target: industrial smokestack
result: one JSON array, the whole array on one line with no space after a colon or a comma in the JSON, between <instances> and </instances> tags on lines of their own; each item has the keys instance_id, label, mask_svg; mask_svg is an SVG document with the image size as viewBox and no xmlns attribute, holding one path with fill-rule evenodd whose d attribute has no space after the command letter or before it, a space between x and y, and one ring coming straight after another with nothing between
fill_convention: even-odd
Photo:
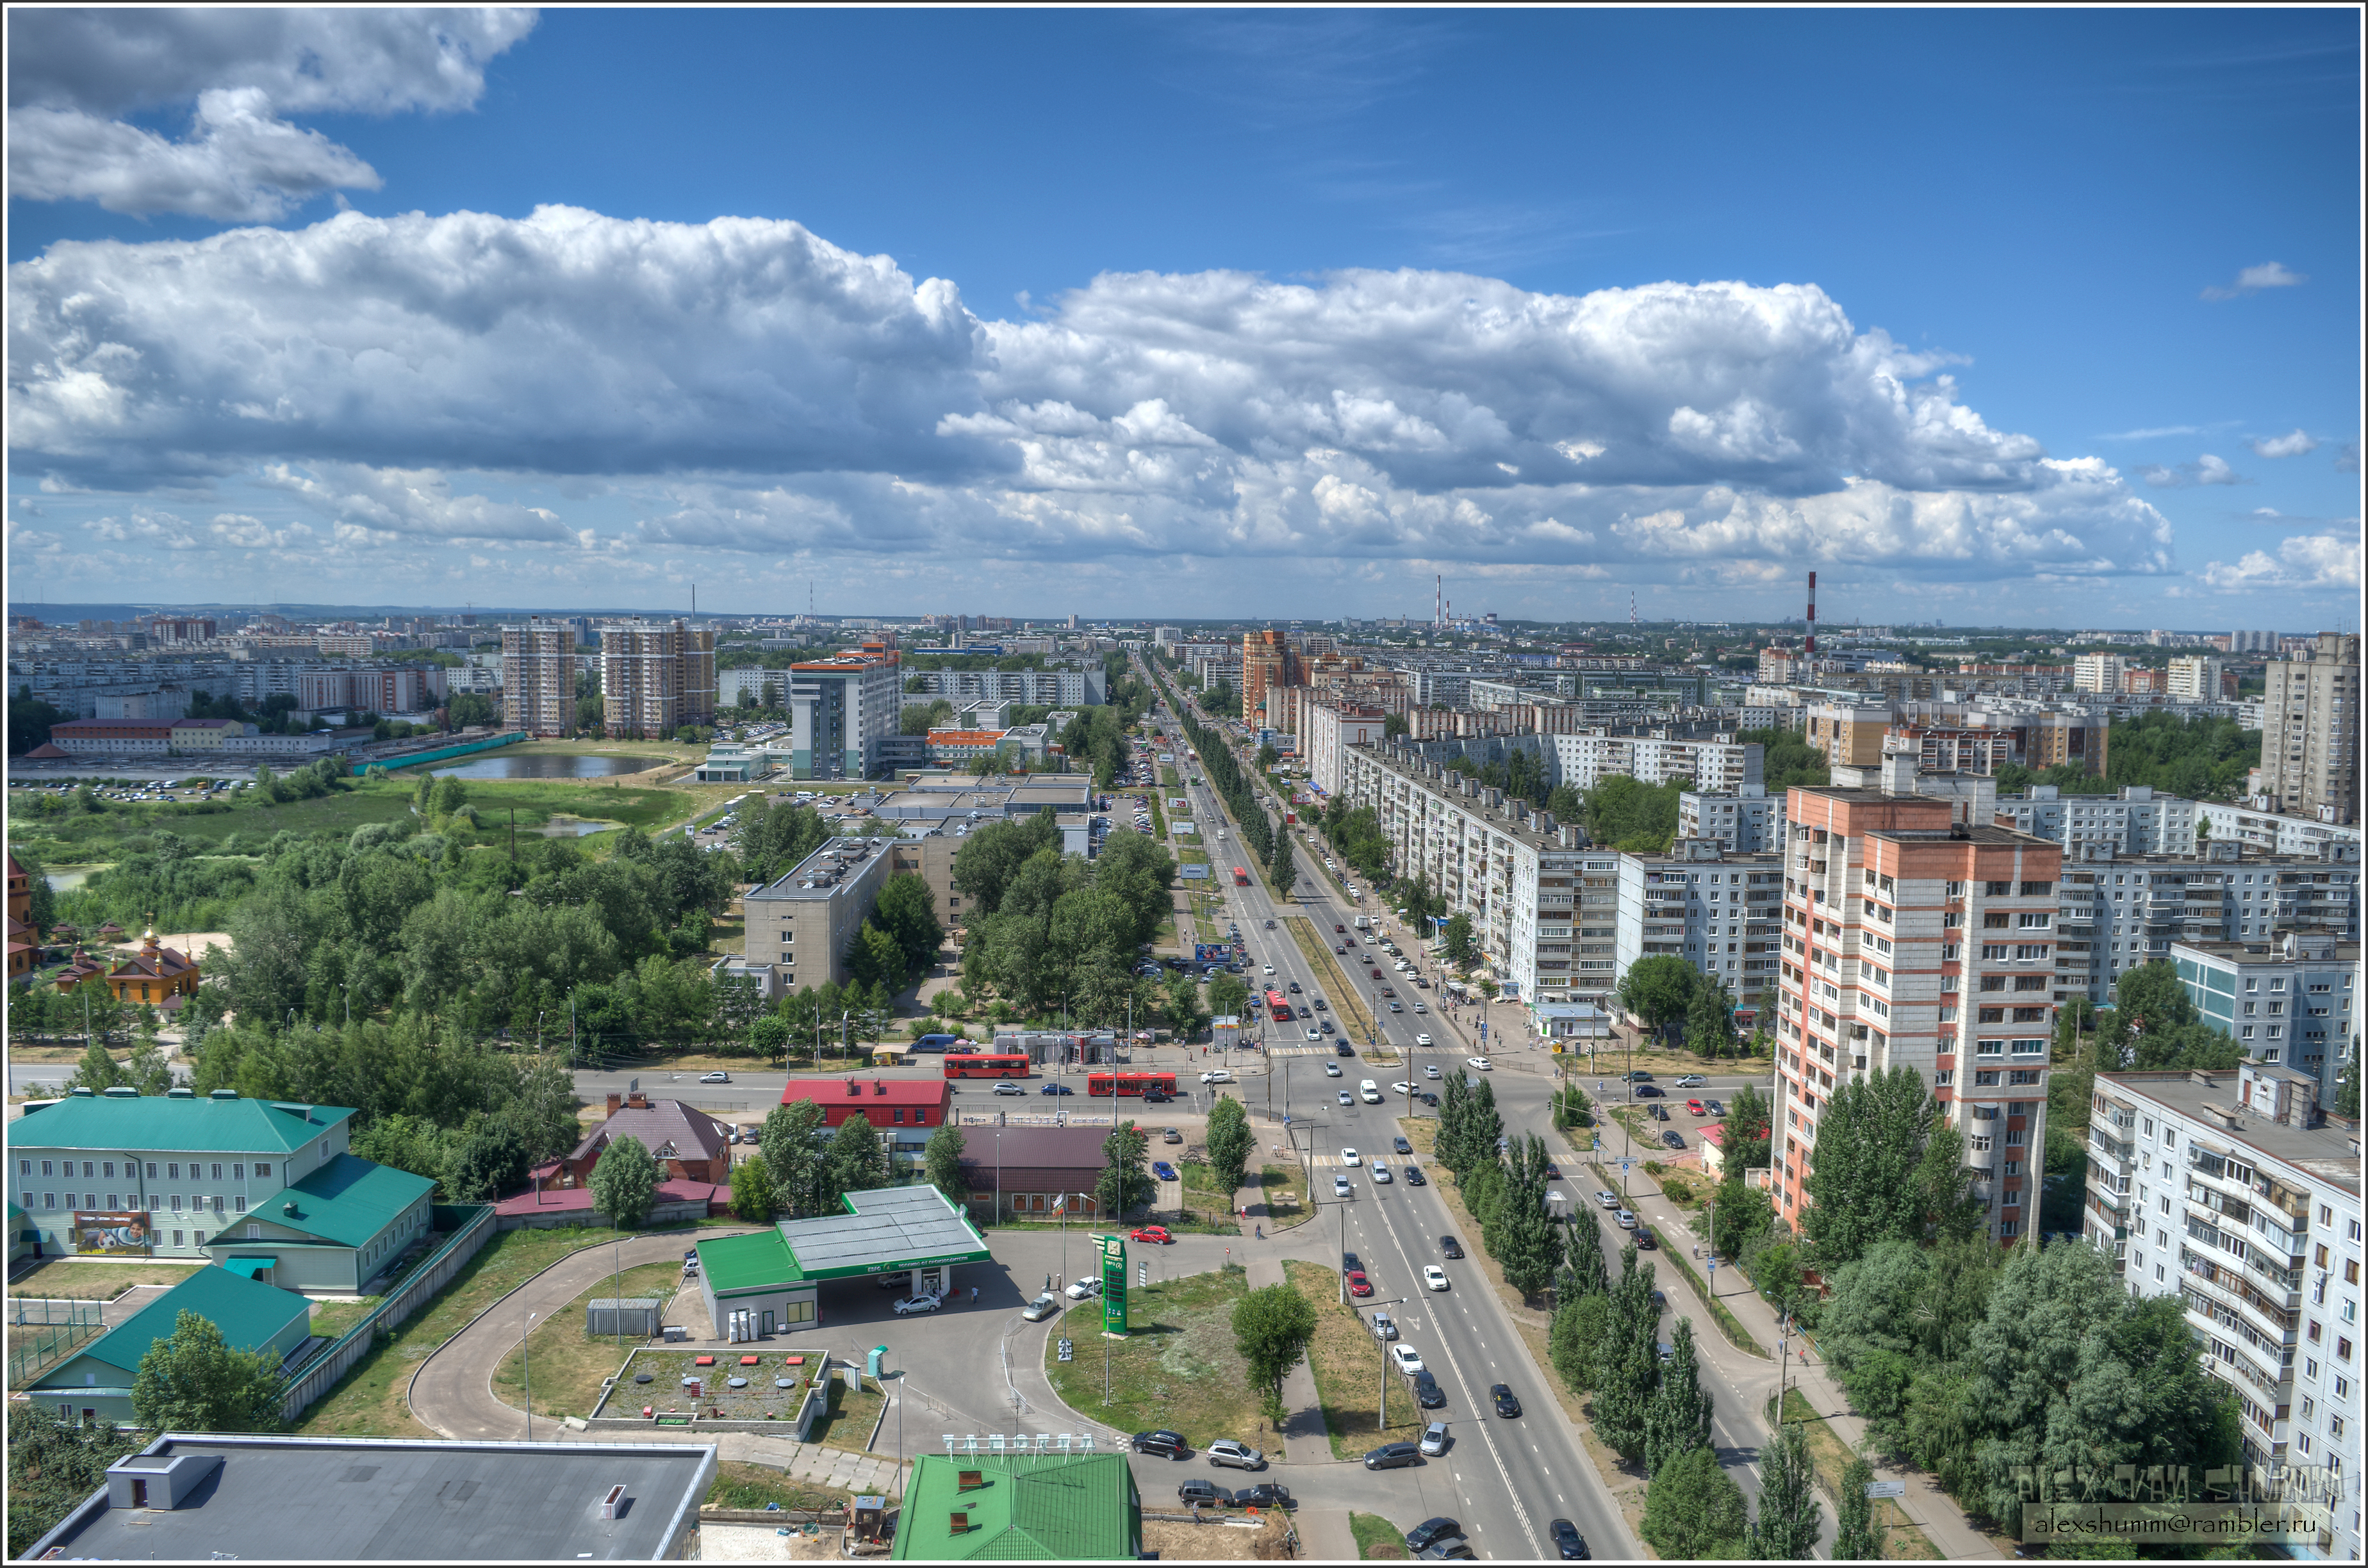
<instances>
[{"instance_id":1,"label":"industrial smokestack","mask_svg":"<svg viewBox=\"0 0 2368 1568\"><path fill-rule=\"evenodd\" d=\"M1804 656L1813 660L1815 653L1815 639L1816 574L1813 569L1808 575L1808 594Z\"/></svg>"}]
</instances>

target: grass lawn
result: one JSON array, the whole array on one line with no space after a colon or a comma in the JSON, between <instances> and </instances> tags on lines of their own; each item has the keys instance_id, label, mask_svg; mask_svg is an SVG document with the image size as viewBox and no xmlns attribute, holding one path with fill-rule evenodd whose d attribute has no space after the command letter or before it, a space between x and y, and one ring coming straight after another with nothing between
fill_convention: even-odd
<instances>
[{"instance_id":1,"label":"grass lawn","mask_svg":"<svg viewBox=\"0 0 2368 1568\"><path fill-rule=\"evenodd\" d=\"M1787 1389L1784 1397L1784 1421L1804 1426L1815 1471L1829 1508L1838 1506L1843 1478L1854 1456L1843 1441L1795 1390ZM1896 1499L1878 1498L1873 1501L1871 1523L1888 1527L1884 1554L1885 1560L1937 1560L1940 1554L1919 1528L1910 1521Z\"/></svg>"},{"instance_id":2,"label":"grass lawn","mask_svg":"<svg viewBox=\"0 0 2368 1568\"><path fill-rule=\"evenodd\" d=\"M1381 1516L1352 1510L1349 1515L1349 1525L1357 1544L1360 1560L1410 1560L1411 1556L1405 1544L1405 1533Z\"/></svg>"},{"instance_id":3,"label":"grass lawn","mask_svg":"<svg viewBox=\"0 0 2368 1568\"><path fill-rule=\"evenodd\" d=\"M768 1467L739 1461L720 1461L716 1479L703 1501L704 1506L739 1509L761 1509L776 1502L785 1510L827 1509L845 1506L849 1494L805 1483Z\"/></svg>"},{"instance_id":4,"label":"grass lawn","mask_svg":"<svg viewBox=\"0 0 2368 1568\"><path fill-rule=\"evenodd\" d=\"M1125 1341L1106 1341L1101 1333L1102 1307L1097 1300L1069 1308L1059 1335L1048 1338L1046 1371L1057 1395L1071 1407L1125 1431L1164 1428L1178 1431L1197 1449L1217 1437L1233 1437L1272 1448L1233 1335L1231 1313L1247 1290L1246 1270L1238 1265L1165 1281L1133 1292L1130 1301L1131 1334ZM1057 1338L1073 1340L1076 1359L1064 1364L1057 1360ZM1110 1402L1104 1403L1104 1347L1110 1349Z\"/></svg>"},{"instance_id":5,"label":"grass lawn","mask_svg":"<svg viewBox=\"0 0 2368 1568\"><path fill-rule=\"evenodd\" d=\"M835 1381L828 1389L827 1410L809 1435L809 1441L846 1452L866 1452L886 1400L873 1381L867 1379L861 1393L850 1392L842 1379Z\"/></svg>"},{"instance_id":6,"label":"grass lawn","mask_svg":"<svg viewBox=\"0 0 2368 1568\"><path fill-rule=\"evenodd\" d=\"M1383 1442L1417 1438L1429 1420L1439 1418L1418 1410L1403 1377L1388 1374L1388 1427L1378 1426L1384 1349L1355 1306L1338 1301L1338 1272L1323 1265L1301 1260L1286 1260L1286 1279L1315 1306L1318 1327L1307 1355L1336 1460L1356 1460Z\"/></svg>"},{"instance_id":7,"label":"grass lawn","mask_svg":"<svg viewBox=\"0 0 2368 1568\"><path fill-rule=\"evenodd\" d=\"M381 1304L382 1297L368 1297L356 1301L314 1301L311 1309L310 1332L314 1335L333 1340L341 1337Z\"/></svg>"},{"instance_id":8,"label":"grass lawn","mask_svg":"<svg viewBox=\"0 0 2368 1568\"><path fill-rule=\"evenodd\" d=\"M1288 1165L1265 1164L1260 1166L1257 1178L1268 1216L1261 1223L1270 1232L1289 1228L1312 1217L1315 1210L1308 1201L1305 1169L1295 1163Z\"/></svg>"},{"instance_id":9,"label":"grass lawn","mask_svg":"<svg viewBox=\"0 0 2368 1568\"><path fill-rule=\"evenodd\" d=\"M1331 948L1332 944L1319 935L1312 919L1304 916L1285 916L1283 922L1299 949L1318 975L1329 977L1320 982L1327 991L1326 998L1344 1029L1348 1030L1352 1040L1362 1040L1373 1032L1374 1022L1362 998L1349 983Z\"/></svg>"},{"instance_id":10,"label":"grass lawn","mask_svg":"<svg viewBox=\"0 0 2368 1568\"><path fill-rule=\"evenodd\" d=\"M90 1262L62 1258L45 1261L9 1285L10 1297L110 1301L137 1285L176 1285L204 1266L129 1262Z\"/></svg>"},{"instance_id":11,"label":"grass lawn","mask_svg":"<svg viewBox=\"0 0 2368 1568\"><path fill-rule=\"evenodd\" d=\"M567 1255L584 1247L608 1244L619 1235L609 1230L563 1228L551 1230L521 1229L499 1233L484 1246L432 1300L365 1356L302 1417L295 1430L302 1435L435 1437L436 1434L412 1416L406 1402L409 1381L418 1363L503 1295Z\"/></svg>"},{"instance_id":12,"label":"grass lawn","mask_svg":"<svg viewBox=\"0 0 2368 1568\"><path fill-rule=\"evenodd\" d=\"M589 1335L586 1329L586 1306L592 1299L611 1297L620 1289L614 1276L607 1277L534 1326L525 1346L515 1345L492 1374L495 1390L506 1402L523 1406L526 1391L521 1357L530 1357L534 1385L534 1414L555 1416L589 1415L599 1398L602 1381L616 1374L628 1350L643 1342L628 1335L621 1349L615 1335ZM621 1288L624 1298L653 1297L668 1301L680 1281L681 1263L669 1261L624 1269Z\"/></svg>"}]
</instances>

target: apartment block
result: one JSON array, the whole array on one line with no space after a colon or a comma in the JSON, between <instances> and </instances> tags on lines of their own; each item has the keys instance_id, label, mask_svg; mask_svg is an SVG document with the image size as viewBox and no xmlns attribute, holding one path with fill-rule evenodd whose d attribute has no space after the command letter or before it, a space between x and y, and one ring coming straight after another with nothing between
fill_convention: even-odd
<instances>
[{"instance_id":1,"label":"apartment block","mask_svg":"<svg viewBox=\"0 0 2368 1568\"><path fill-rule=\"evenodd\" d=\"M1653 786L1681 778L1706 793L1730 794L1762 785L1764 748L1759 743L1739 743L1731 733L1706 739L1682 739L1666 728L1640 734L1612 734L1600 729L1580 733L1554 734L1549 737L1556 768L1554 782L1589 790L1606 776L1624 775Z\"/></svg>"},{"instance_id":2,"label":"apartment block","mask_svg":"<svg viewBox=\"0 0 2368 1568\"><path fill-rule=\"evenodd\" d=\"M2170 659L2167 668L2167 691L2175 700L2214 701L2234 694L2233 684L2224 683L2225 667L2223 660L2213 656L2180 656Z\"/></svg>"},{"instance_id":3,"label":"apartment block","mask_svg":"<svg viewBox=\"0 0 2368 1568\"><path fill-rule=\"evenodd\" d=\"M668 621L640 619L602 623L598 654L606 733L611 738L669 738L682 726L712 724L717 710L713 629L677 619Z\"/></svg>"},{"instance_id":4,"label":"apartment block","mask_svg":"<svg viewBox=\"0 0 2368 1568\"><path fill-rule=\"evenodd\" d=\"M1023 706L1074 708L1102 705L1107 701L1107 674L1099 665L1088 668L1018 671L927 670L908 673L921 681L921 688L912 695L922 701L943 698L955 701L1002 700Z\"/></svg>"},{"instance_id":5,"label":"apartment block","mask_svg":"<svg viewBox=\"0 0 2368 1568\"><path fill-rule=\"evenodd\" d=\"M2307 655L2267 664L2260 787L2279 811L2339 824L2359 821L2361 726L2361 642L2358 635L2322 633Z\"/></svg>"},{"instance_id":6,"label":"apartment block","mask_svg":"<svg viewBox=\"0 0 2368 1568\"><path fill-rule=\"evenodd\" d=\"M1805 737L1810 746L1824 753L1832 766L1878 767L1884 754L1884 739L1892 723L1893 710L1888 702L1852 701L1846 699L1813 701L1805 705Z\"/></svg>"},{"instance_id":7,"label":"apartment block","mask_svg":"<svg viewBox=\"0 0 2368 1568\"><path fill-rule=\"evenodd\" d=\"M890 840L833 837L790 872L746 895L746 956L750 962L775 963L781 991L848 981L847 952L871 911L894 865Z\"/></svg>"},{"instance_id":8,"label":"apartment block","mask_svg":"<svg viewBox=\"0 0 2368 1568\"><path fill-rule=\"evenodd\" d=\"M898 734L903 699L900 656L892 638L867 641L858 653L792 665L790 693L792 776L802 779L871 778L881 769L886 743Z\"/></svg>"},{"instance_id":9,"label":"apartment block","mask_svg":"<svg viewBox=\"0 0 2368 1568\"><path fill-rule=\"evenodd\" d=\"M1352 807L1371 806L1393 846L1396 876L1422 875L1446 901L1449 914L1470 916L1476 943L1505 999L1518 1003L1561 1002L1610 988L1616 961L1611 930L1616 922L1618 856L1583 847L1580 831L1419 756L1414 748L1392 741L1376 747L1344 747L1341 798ZM1604 904L1581 906L1580 898L1607 896ZM1573 920L1583 907L1589 917Z\"/></svg>"},{"instance_id":10,"label":"apartment block","mask_svg":"<svg viewBox=\"0 0 2368 1568\"><path fill-rule=\"evenodd\" d=\"M2244 1063L2232 1072L2099 1073L2092 1090L2087 1193L2087 1237L2106 1252L2134 1296L2178 1296L2197 1339L2203 1368L2237 1396L2247 1464L2322 1481L2331 1492L2328 1528L2309 1543L2283 1549L2301 1559L2359 1562L2362 1548L2358 1494L2362 1233L2359 1124L2323 1112L2311 1077L2280 1065Z\"/></svg>"},{"instance_id":11,"label":"apartment block","mask_svg":"<svg viewBox=\"0 0 2368 1568\"><path fill-rule=\"evenodd\" d=\"M2083 995L2100 1006L2112 1001L2113 983L2131 967L2170 957L2177 942L2269 942L2286 932L2312 932L2351 942L2360 939L2360 853L2357 846L2336 844L2308 857L2263 854L2232 841L2206 840L2192 854L2123 856L2107 844L2080 845L2066 851L2058 926L2061 937L2056 968L2066 995Z\"/></svg>"},{"instance_id":12,"label":"apartment block","mask_svg":"<svg viewBox=\"0 0 2368 1568\"><path fill-rule=\"evenodd\" d=\"M1614 984L1643 957L1683 956L1697 971L1723 981L1740 1006L1756 1009L1772 997L1782 964L1783 869L1780 846L1759 853L1727 852L1715 839L1679 837L1666 854L1622 853L1618 860Z\"/></svg>"},{"instance_id":13,"label":"apartment block","mask_svg":"<svg viewBox=\"0 0 2368 1568\"><path fill-rule=\"evenodd\" d=\"M1272 630L1247 631L1242 637L1241 660L1242 718L1254 726L1269 722L1266 712L1268 688L1304 684L1299 677L1300 654L1287 641L1284 632Z\"/></svg>"},{"instance_id":14,"label":"apartment block","mask_svg":"<svg viewBox=\"0 0 2368 1568\"><path fill-rule=\"evenodd\" d=\"M507 726L537 736L560 735L574 728L575 663L574 630L564 620L535 617L523 623L502 626L502 688Z\"/></svg>"},{"instance_id":15,"label":"apartment block","mask_svg":"<svg viewBox=\"0 0 2368 1568\"><path fill-rule=\"evenodd\" d=\"M2333 1102L2342 1062L2358 1043L2354 1002L2362 950L2359 943L2325 932L2290 932L2265 942L2174 942L2169 956L2189 995L2206 1022L2237 1039L2252 1061L2291 1067L2316 1081L2322 1102Z\"/></svg>"},{"instance_id":16,"label":"apartment block","mask_svg":"<svg viewBox=\"0 0 2368 1568\"><path fill-rule=\"evenodd\" d=\"M2033 1224L2042 1174L2048 1052L2055 1008L2054 968L2059 846L2009 829L1955 822L1950 801L1905 792L1906 768L1885 770L1885 788L1795 788L1788 792L1784 914L1777 1009L1779 1107L1774 1163L1780 1210L1795 1221L1808 1197L1818 1121L1838 1083L1903 1065L1928 1082L1962 1132L1991 1237L2009 1244Z\"/></svg>"},{"instance_id":17,"label":"apartment block","mask_svg":"<svg viewBox=\"0 0 2368 1568\"><path fill-rule=\"evenodd\" d=\"M1763 786L1752 785L1729 794L1691 790L1680 793L1678 836L1681 839L1713 839L1727 852L1750 853L1781 849L1783 836L1783 799L1768 795Z\"/></svg>"},{"instance_id":18,"label":"apartment block","mask_svg":"<svg viewBox=\"0 0 2368 1568\"><path fill-rule=\"evenodd\" d=\"M304 672L298 676L298 706L302 711L375 711L384 715L427 712L440 705L444 691L444 670L436 666L402 665L390 668L334 669Z\"/></svg>"},{"instance_id":19,"label":"apartment block","mask_svg":"<svg viewBox=\"0 0 2368 1568\"><path fill-rule=\"evenodd\" d=\"M2364 835L2360 824L2341 824L2325 823L2311 817L2290 815L2270 809L2266 795L2245 802L2202 801L2196 804L2199 823L2209 827L2212 839L2239 841L2250 846L2290 854L2317 853L2322 845L2334 842L2361 846Z\"/></svg>"},{"instance_id":20,"label":"apartment block","mask_svg":"<svg viewBox=\"0 0 2368 1568\"><path fill-rule=\"evenodd\" d=\"M2089 653L2076 655L2073 661L2073 688L2078 691L2111 693L2124 689L2123 676L2131 665L2126 656L2110 653Z\"/></svg>"},{"instance_id":21,"label":"apartment block","mask_svg":"<svg viewBox=\"0 0 2368 1568\"><path fill-rule=\"evenodd\" d=\"M2021 795L1998 797L1993 810L2001 824L2070 846L2094 843L2109 844L2119 853L2183 853L2196 845L2197 802L2140 786L2125 787L2113 796L2064 795L2055 786L2035 786Z\"/></svg>"},{"instance_id":22,"label":"apartment block","mask_svg":"<svg viewBox=\"0 0 2368 1568\"><path fill-rule=\"evenodd\" d=\"M2229 633L2228 651L2235 653L2261 653L2276 655L2283 646L2281 633L2265 631L2236 631Z\"/></svg>"},{"instance_id":23,"label":"apartment block","mask_svg":"<svg viewBox=\"0 0 2368 1568\"><path fill-rule=\"evenodd\" d=\"M1387 714L1380 708L1338 706L1318 702L1307 705L1304 729L1296 732L1304 738L1299 756L1309 765L1315 787L1328 797L1340 793L1343 758L1349 747L1374 745L1383 738Z\"/></svg>"}]
</instances>

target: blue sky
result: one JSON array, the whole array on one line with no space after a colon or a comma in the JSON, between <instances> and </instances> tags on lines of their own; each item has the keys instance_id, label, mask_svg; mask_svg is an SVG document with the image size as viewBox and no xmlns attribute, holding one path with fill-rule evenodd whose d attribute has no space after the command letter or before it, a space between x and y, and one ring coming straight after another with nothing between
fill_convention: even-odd
<instances>
[{"instance_id":1,"label":"blue sky","mask_svg":"<svg viewBox=\"0 0 2368 1568\"><path fill-rule=\"evenodd\" d=\"M163 575L194 598L632 605L749 610L825 610L1311 616L1425 610L1434 572L1461 607L1529 617L1693 616L1788 615L1815 566L1827 619L2355 629L2359 592L2359 15L2335 9L2201 12L557 12L463 21L427 13L11 13L11 597L111 600Z\"/></svg>"}]
</instances>

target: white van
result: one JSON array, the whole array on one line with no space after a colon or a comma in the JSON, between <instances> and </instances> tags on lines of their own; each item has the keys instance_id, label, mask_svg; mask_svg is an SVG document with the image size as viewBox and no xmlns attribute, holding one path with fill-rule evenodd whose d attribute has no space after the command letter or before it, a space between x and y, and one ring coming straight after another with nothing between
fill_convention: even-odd
<instances>
[{"instance_id":1,"label":"white van","mask_svg":"<svg viewBox=\"0 0 2368 1568\"><path fill-rule=\"evenodd\" d=\"M1360 1082L1359 1093L1364 1102L1370 1104L1382 1104L1383 1096L1375 1080L1366 1079Z\"/></svg>"}]
</instances>

